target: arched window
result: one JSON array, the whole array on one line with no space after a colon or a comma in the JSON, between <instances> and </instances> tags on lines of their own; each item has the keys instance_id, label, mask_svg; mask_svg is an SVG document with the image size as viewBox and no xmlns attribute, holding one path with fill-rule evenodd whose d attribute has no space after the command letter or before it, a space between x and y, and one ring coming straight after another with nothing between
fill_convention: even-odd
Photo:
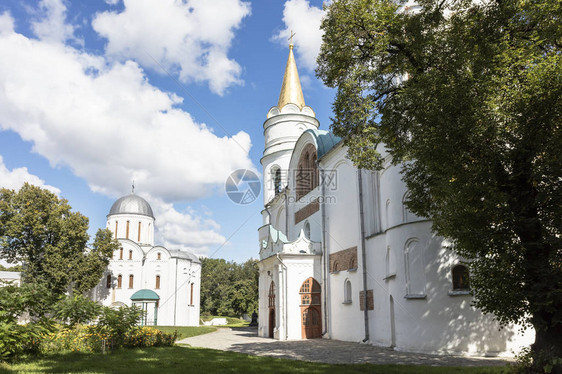
<instances>
[{"instance_id":1,"label":"arched window","mask_svg":"<svg viewBox=\"0 0 562 374\"><path fill-rule=\"evenodd\" d=\"M308 279L304 281L300 289L301 301L301 305L320 305L320 298L321 288L319 284L316 280L312 278L308 278Z\"/></svg>"},{"instance_id":2,"label":"arched window","mask_svg":"<svg viewBox=\"0 0 562 374\"><path fill-rule=\"evenodd\" d=\"M469 273L467 267L463 265L457 265L452 268L453 290L455 291L470 290L469 277Z\"/></svg>"},{"instance_id":3,"label":"arched window","mask_svg":"<svg viewBox=\"0 0 562 374\"><path fill-rule=\"evenodd\" d=\"M423 298L426 294L426 283L424 259L423 257L424 253L424 246L416 239L409 239L405 246L405 260L407 292L407 296L414 298Z\"/></svg>"},{"instance_id":4,"label":"arched window","mask_svg":"<svg viewBox=\"0 0 562 374\"><path fill-rule=\"evenodd\" d=\"M138 242L140 242L141 238L141 223L139 220L138 227Z\"/></svg>"},{"instance_id":5,"label":"arched window","mask_svg":"<svg viewBox=\"0 0 562 374\"><path fill-rule=\"evenodd\" d=\"M118 235L117 237L118 233L118 221L115 221L115 239L117 239Z\"/></svg>"},{"instance_id":6,"label":"arched window","mask_svg":"<svg viewBox=\"0 0 562 374\"><path fill-rule=\"evenodd\" d=\"M129 288L132 289L134 284L134 277L131 273L131 275L129 275Z\"/></svg>"},{"instance_id":7,"label":"arched window","mask_svg":"<svg viewBox=\"0 0 562 374\"><path fill-rule=\"evenodd\" d=\"M123 258L123 249L124 248L120 247L119 258L121 261Z\"/></svg>"},{"instance_id":8,"label":"arched window","mask_svg":"<svg viewBox=\"0 0 562 374\"><path fill-rule=\"evenodd\" d=\"M157 260L161 260L161 254L159 251L157 254Z\"/></svg>"},{"instance_id":9,"label":"arched window","mask_svg":"<svg viewBox=\"0 0 562 374\"><path fill-rule=\"evenodd\" d=\"M407 205L407 201L409 200L410 194L409 192L406 192L403 197L402 202L402 222L404 223L411 222L414 218L413 214L411 212L408 208Z\"/></svg>"},{"instance_id":10,"label":"arched window","mask_svg":"<svg viewBox=\"0 0 562 374\"><path fill-rule=\"evenodd\" d=\"M334 272L338 272L340 271L339 268L339 263L336 261L333 263L332 272L336 273Z\"/></svg>"},{"instance_id":11,"label":"arched window","mask_svg":"<svg viewBox=\"0 0 562 374\"><path fill-rule=\"evenodd\" d=\"M106 288L109 288L107 289L111 288L112 279L111 275L107 275L106 282Z\"/></svg>"},{"instance_id":12,"label":"arched window","mask_svg":"<svg viewBox=\"0 0 562 374\"><path fill-rule=\"evenodd\" d=\"M126 238L129 239L129 231L130 223L127 219L126 224Z\"/></svg>"},{"instance_id":13,"label":"arched window","mask_svg":"<svg viewBox=\"0 0 562 374\"><path fill-rule=\"evenodd\" d=\"M352 302L352 288L351 281L348 279L346 279L344 283L344 299L343 303L346 304L351 304Z\"/></svg>"},{"instance_id":14,"label":"arched window","mask_svg":"<svg viewBox=\"0 0 562 374\"><path fill-rule=\"evenodd\" d=\"M304 225L303 231L304 229L304 234L305 238L309 239L310 240L311 235L311 231L309 222L307 220Z\"/></svg>"},{"instance_id":15,"label":"arched window","mask_svg":"<svg viewBox=\"0 0 562 374\"><path fill-rule=\"evenodd\" d=\"M272 281L271 280L268 296L268 306L271 308L275 308L275 283Z\"/></svg>"},{"instance_id":16,"label":"arched window","mask_svg":"<svg viewBox=\"0 0 562 374\"><path fill-rule=\"evenodd\" d=\"M390 215L391 201L389 198L386 202L385 209L385 218L386 228L389 228L390 226Z\"/></svg>"},{"instance_id":17,"label":"arched window","mask_svg":"<svg viewBox=\"0 0 562 374\"><path fill-rule=\"evenodd\" d=\"M281 191L281 172L280 168L278 168L274 170L273 181L274 179L274 191L275 195L278 195Z\"/></svg>"},{"instance_id":18,"label":"arched window","mask_svg":"<svg viewBox=\"0 0 562 374\"><path fill-rule=\"evenodd\" d=\"M309 144L303 149L298 163L295 177L296 183L296 198L299 199L300 197L305 195L313 189L318 186L318 170L316 160L316 150L313 144Z\"/></svg>"},{"instance_id":19,"label":"arched window","mask_svg":"<svg viewBox=\"0 0 562 374\"><path fill-rule=\"evenodd\" d=\"M117 278L117 288L120 288L118 289L122 288L122 276L120 273Z\"/></svg>"},{"instance_id":20,"label":"arched window","mask_svg":"<svg viewBox=\"0 0 562 374\"><path fill-rule=\"evenodd\" d=\"M129 250L129 260L132 260L133 258L133 251L131 250Z\"/></svg>"},{"instance_id":21,"label":"arched window","mask_svg":"<svg viewBox=\"0 0 562 374\"><path fill-rule=\"evenodd\" d=\"M160 276L158 275L156 276L155 285L155 289L160 289Z\"/></svg>"},{"instance_id":22,"label":"arched window","mask_svg":"<svg viewBox=\"0 0 562 374\"><path fill-rule=\"evenodd\" d=\"M349 262L349 266L348 270L356 270L357 268L356 260L355 258L351 258Z\"/></svg>"}]
</instances>

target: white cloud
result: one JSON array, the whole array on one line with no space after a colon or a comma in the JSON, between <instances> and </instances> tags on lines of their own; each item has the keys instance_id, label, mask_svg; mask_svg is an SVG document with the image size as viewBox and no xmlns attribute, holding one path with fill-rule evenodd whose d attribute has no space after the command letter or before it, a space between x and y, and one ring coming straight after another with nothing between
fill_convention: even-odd
<instances>
[{"instance_id":1,"label":"white cloud","mask_svg":"<svg viewBox=\"0 0 562 374\"><path fill-rule=\"evenodd\" d=\"M295 34L294 41L294 47L298 57L299 64L310 70L314 70L316 66L316 60L321 47L323 33L320 29L321 21L325 11L317 7L311 6L308 0L289 0L285 2L283 14L283 21L285 25L285 29L276 34L273 38L286 47L288 44L288 39L292 30Z\"/></svg>"},{"instance_id":2,"label":"white cloud","mask_svg":"<svg viewBox=\"0 0 562 374\"><path fill-rule=\"evenodd\" d=\"M215 247L224 243L226 238L216 232L220 230L220 226L212 219L200 217L196 212L188 208L184 211L177 211L172 204L166 203L159 199L151 198L147 198L151 205L157 218L156 223L156 242L163 245L169 249L187 249L193 251L197 256L208 255L210 247Z\"/></svg>"},{"instance_id":3,"label":"white cloud","mask_svg":"<svg viewBox=\"0 0 562 374\"><path fill-rule=\"evenodd\" d=\"M17 168L10 170L8 170L3 161L3 158L0 154L0 188L5 188L17 190L21 188L25 182L34 185L44 188L58 195L62 192L57 188L50 185L46 185L44 181L35 175L29 173L26 167Z\"/></svg>"},{"instance_id":4,"label":"white cloud","mask_svg":"<svg viewBox=\"0 0 562 374\"><path fill-rule=\"evenodd\" d=\"M64 42L70 39L74 39L74 26L65 23L66 15L66 8L62 1L63 0L42 0L39 2L40 18L32 23L32 29L36 36L42 40L52 42Z\"/></svg>"},{"instance_id":5,"label":"white cloud","mask_svg":"<svg viewBox=\"0 0 562 374\"><path fill-rule=\"evenodd\" d=\"M47 158L52 166L68 166L77 176L85 179L92 190L114 197L121 196L134 179L139 191L157 197L168 203L199 198L220 190L231 171L241 168L254 168L248 154L251 144L250 136L242 131L232 136L217 136L208 126L196 122L189 114L177 108L182 99L152 86L137 63L129 61L110 64L102 57L86 53L65 45L28 38L10 29L13 22L6 13L0 17L0 130L11 130L33 144L33 151ZM223 237L216 233L217 227L189 212L177 213L168 204L157 221L159 225L171 223L171 228L163 228L164 241L171 244L178 243L200 249L219 242ZM181 227L188 231L181 234Z\"/></svg>"},{"instance_id":6,"label":"white cloud","mask_svg":"<svg viewBox=\"0 0 562 374\"><path fill-rule=\"evenodd\" d=\"M240 27L243 18L250 14L250 4L239 0L187 0L183 1L171 0L124 0L124 10L119 13L115 11L101 13L96 16L92 24L95 30L108 40L106 53L120 60L134 59L143 65L163 74L162 67L178 76L184 82L208 82L210 89L221 96L229 86L243 84L240 77L241 68L237 62L228 58L227 54L234 36L234 31Z\"/></svg>"}]
</instances>

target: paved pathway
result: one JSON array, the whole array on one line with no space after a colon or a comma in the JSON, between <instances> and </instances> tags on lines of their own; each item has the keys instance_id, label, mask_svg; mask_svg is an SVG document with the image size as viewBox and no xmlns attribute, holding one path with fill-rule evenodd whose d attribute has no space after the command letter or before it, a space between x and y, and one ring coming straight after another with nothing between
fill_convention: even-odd
<instances>
[{"instance_id":1,"label":"paved pathway","mask_svg":"<svg viewBox=\"0 0 562 374\"><path fill-rule=\"evenodd\" d=\"M505 365L508 361L491 358L475 358L400 352L387 348L358 343L324 339L316 339L296 341L280 341L267 338L257 337L257 328L220 328L218 331L181 340L179 343L188 344L194 347L199 347L237 352L261 356L266 356L290 359L337 364L362 363L391 364L416 364L442 366L490 366Z\"/></svg>"}]
</instances>

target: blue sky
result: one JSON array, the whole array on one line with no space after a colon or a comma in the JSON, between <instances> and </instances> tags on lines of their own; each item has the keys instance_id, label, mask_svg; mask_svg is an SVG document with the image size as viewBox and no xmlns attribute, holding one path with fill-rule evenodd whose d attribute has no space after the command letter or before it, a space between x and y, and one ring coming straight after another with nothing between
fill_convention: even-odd
<instances>
[{"instance_id":1,"label":"blue sky","mask_svg":"<svg viewBox=\"0 0 562 374\"><path fill-rule=\"evenodd\" d=\"M171 248L187 248L198 254L240 262L258 255L257 229L261 224L262 195L253 203L241 206L231 203L224 190L224 183L231 172L241 168L254 170L261 174L260 158L263 151L263 124L267 111L277 103L287 57L289 29L295 31L295 52L306 103L314 109L323 129L328 129L333 92L314 77L315 60L321 42L320 21L322 14L322 0L256 0L105 0L76 1L48 0L34 1L4 0L0 7L0 187L19 188L25 181L48 188L67 199L73 208L90 218L90 235L105 225L106 215L115 199L129 193L135 179L135 193L146 198L155 210L158 243Z\"/></svg>"}]
</instances>

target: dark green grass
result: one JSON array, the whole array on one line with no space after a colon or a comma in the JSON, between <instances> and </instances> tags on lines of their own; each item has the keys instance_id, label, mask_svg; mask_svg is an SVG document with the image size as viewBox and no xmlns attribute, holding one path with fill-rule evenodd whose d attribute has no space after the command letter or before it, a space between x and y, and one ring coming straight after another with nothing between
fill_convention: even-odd
<instances>
[{"instance_id":1,"label":"dark green grass","mask_svg":"<svg viewBox=\"0 0 562 374\"><path fill-rule=\"evenodd\" d=\"M182 339L213 332L217 330L217 328L212 326L198 326L194 327L188 326L153 326L157 329L166 333L172 333L177 330L179 335L178 334L178 339Z\"/></svg>"},{"instance_id":2,"label":"dark green grass","mask_svg":"<svg viewBox=\"0 0 562 374\"><path fill-rule=\"evenodd\" d=\"M220 373L262 374L267 373L329 373L414 374L442 374L457 373L470 374L483 373L492 374L507 373L507 369L503 367L487 367L483 368L467 367L442 367L403 365L375 365L367 364L345 365L335 365L253 356L237 353L198 348L172 347L170 348L157 348L122 350L107 355L71 353L49 355L39 358L23 360L17 363L7 364L0 364L0 373L94 373L98 374L113 373L133 373L137 374L158 373L174 374L178 373L203 373L207 374Z\"/></svg>"}]
</instances>

